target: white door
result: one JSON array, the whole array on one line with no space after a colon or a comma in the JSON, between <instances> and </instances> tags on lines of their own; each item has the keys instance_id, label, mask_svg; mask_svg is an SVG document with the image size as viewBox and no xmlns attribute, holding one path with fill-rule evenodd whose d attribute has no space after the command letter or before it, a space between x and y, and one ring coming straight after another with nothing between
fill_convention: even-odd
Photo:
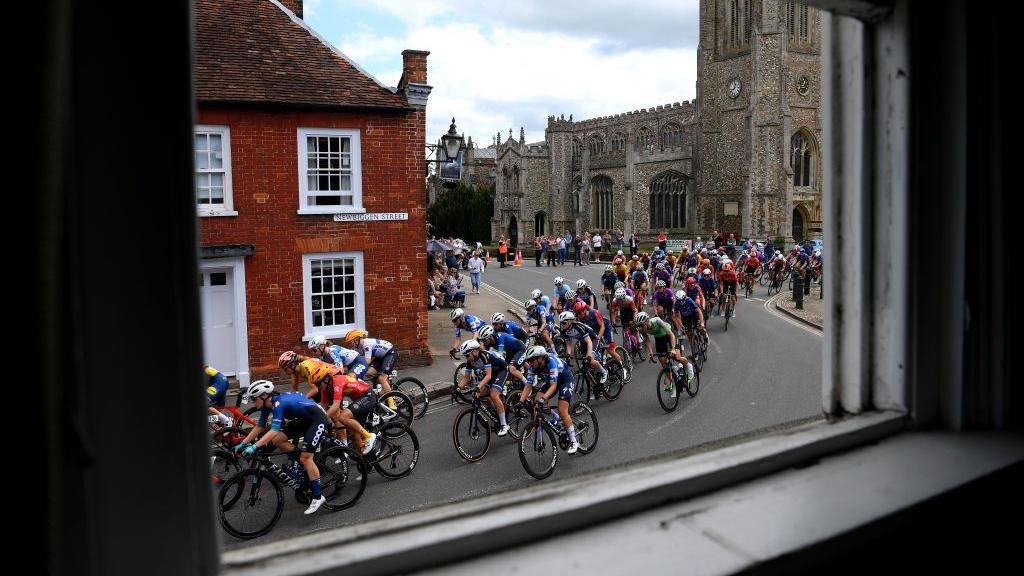
<instances>
[{"instance_id":1,"label":"white door","mask_svg":"<svg viewBox=\"0 0 1024 576\"><path fill-rule=\"evenodd\" d=\"M204 269L200 271L202 319L204 346L204 361L226 375L236 375L238 371L236 317L232 267L222 269Z\"/></svg>"}]
</instances>

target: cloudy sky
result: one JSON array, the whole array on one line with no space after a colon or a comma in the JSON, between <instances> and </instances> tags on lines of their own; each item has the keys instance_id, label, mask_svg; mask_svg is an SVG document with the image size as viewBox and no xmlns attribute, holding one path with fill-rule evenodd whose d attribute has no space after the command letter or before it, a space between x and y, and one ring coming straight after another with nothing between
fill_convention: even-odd
<instances>
[{"instance_id":1,"label":"cloudy sky","mask_svg":"<svg viewBox=\"0 0 1024 576\"><path fill-rule=\"evenodd\" d=\"M304 19L330 42L386 85L395 86L401 74L401 52L405 49L428 50L428 82L434 87L428 106L427 140L437 140L455 116L459 130L485 147L500 129L505 139L511 126L517 139L522 125L529 142L542 140L548 114L584 119L695 98L699 0L518 0L511 2L460 0L304 0Z\"/></svg>"}]
</instances>

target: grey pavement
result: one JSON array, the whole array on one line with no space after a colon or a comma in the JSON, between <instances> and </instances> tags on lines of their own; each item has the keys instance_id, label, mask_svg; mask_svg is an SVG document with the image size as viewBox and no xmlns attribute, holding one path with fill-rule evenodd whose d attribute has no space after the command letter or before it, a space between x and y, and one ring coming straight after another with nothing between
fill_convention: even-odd
<instances>
[{"instance_id":1,"label":"grey pavement","mask_svg":"<svg viewBox=\"0 0 1024 576\"><path fill-rule=\"evenodd\" d=\"M676 411L666 414L658 405L655 392L656 366L639 365L617 401L596 400L593 404L598 420L600 436L596 450L587 456L560 457L552 479L563 479L600 469L624 466L639 460L703 449L793 422L821 418L822 341L820 333L766 306L766 289L758 286L753 299L739 298L736 317L724 333L722 317L711 318L708 324L711 342L698 396L691 399L684 397ZM494 437L489 453L477 464L461 460L452 443L452 424L461 407L442 396L433 400L428 414L413 424L420 443L420 459L411 476L390 482L372 473L365 494L353 508L335 513L321 511L307 518L289 495L282 519L270 534L251 542L264 542L412 511L492 493L534 486L538 483L524 472L512 439ZM551 294L553 276L560 275L573 282L581 277L596 285L604 266L536 268L529 259L519 268L490 267L484 281L519 302L535 287ZM402 371L433 384L450 380L454 364L446 355L454 336L446 310L431 312L431 346L444 355L433 366ZM474 315L488 316L496 310L507 310L513 304L486 290L480 296L468 295L467 309ZM246 545L223 534L223 547L234 549Z\"/></svg>"}]
</instances>

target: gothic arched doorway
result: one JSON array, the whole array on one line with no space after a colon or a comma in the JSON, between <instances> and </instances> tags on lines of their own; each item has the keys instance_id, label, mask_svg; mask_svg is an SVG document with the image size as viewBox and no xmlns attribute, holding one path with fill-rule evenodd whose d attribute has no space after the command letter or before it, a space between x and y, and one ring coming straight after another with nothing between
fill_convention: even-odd
<instances>
[{"instance_id":1,"label":"gothic arched doorway","mask_svg":"<svg viewBox=\"0 0 1024 576\"><path fill-rule=\"evenodd\" d=\"M508 227L507 231L507 235L510 244L513 249L518 246L518 224L516 216L512 215L510 218Z\"/></svg>"},{"instance_id":2,"label":"gothic arched doorway","mask_svg":"<svg viewBox=\"0 0 1024 576\"><path fill-rule=\"evenodd\" d=\"M543 236L545 233L545 213L542 211L536 214L535 217L534 236Z\"/></svg>"},{"instance_id":3,"label":"gothic arched doorway","mask_svg":"<svg viewBox=\"0 0 1024 576\"><path fill-rule=\"evenodd\" d=\"M804 240L804 234L805 226L803 212L798 208L794 208L792 218L792 236L795 242L799 243Z\"/></svg>"}]
</instances>

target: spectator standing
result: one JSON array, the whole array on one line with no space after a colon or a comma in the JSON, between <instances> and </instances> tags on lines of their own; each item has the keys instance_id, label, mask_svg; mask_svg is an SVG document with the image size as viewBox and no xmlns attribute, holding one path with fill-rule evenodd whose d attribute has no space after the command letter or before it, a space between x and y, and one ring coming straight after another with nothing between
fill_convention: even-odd
<instances>
[{"instance_id":1,"label":"spectator standing","mask_svg":"<svg viewBox=\"0 0 1024 576\"><path fill-rule=\"evenodd\" d=\"M563 266L567 256L567 250L566 239L564 236L560 236L557 238L558 260L558 264Z\"/></svg>"},{"instance_id":2,"label":"spectator standing","mask_svg":"<svg viewBox=\"0 0 1024 576\"><path fill-rule=\"evenodd\" d=\"M658 237L658 243L659 247L663 252L666 251L667 241L667 235L665 230L662 230Z\"/></svg>"},{"instance_id":3,"label":"spectator standing","mask_svg":"<svg viewBox=\"0 0 1024 576\"><path fill-rule=\"evenodd\" d=\"M546 242L548 242L546 251L547 253L547 266L555 266L557 262L556 261L556 256L557 244L554 237L548 237Z\"/></svg>"},{"instance_id":4,"label":"spectator standing","mask_svg":"<svg viewBox=\"0 0 1024 576\"><path fill-rule=\"evenodd\" d=\"M502 268L506 267L506 261L507 257L508 249L505 242L504 236L503 235L499 241L498 247L500 266Z\"/></svg>"},{"instance_id":5,"label":"spectator standing","mask_svg":"<svg viewBox=\"0 0 1024 576\"><path fill-rule=\"evenodd\" d=\"M470 273L472 286L474 294L479 294L480 277L484 267L484 261L477 255L475 253L468 263L468 269Z\"/></svg>"},{"instance_id":6,"label":"spectator standing","mask_svg":"<svg viewBox=\"0 0 1024 576\"><path fill-rule=\"evenodd\" d=\"M592 238L592 245L594 253L594 262L600 263L600 254L602 249L603 239L599 231L595 231L595 232Z\"/></svg>"},{"instance_id":7,"label":"spectator standing","mask_svg":"<svg viewBox=\"0 0 1024 576\"><path fill-rule=\"evenodd\" d=\"M584 266L589 265L592 247L590 234L586 233L583 240L582 244L583 254L582 263Z\"/></svg>"},{"instance_id":8,"label":"spectator standing","mask_svg":"<svg viewBox=\"0 0 1024 576\"><path fill-rule=\"evenodd\" d=\"M630 257L636 255L639 245L639 241L636 233L632 233L630 239Z\"/></svg>"},{"instance_id":9,"label":"spectator standing","mask_svg":"<svg viewBox=\"0 0 1024 576\"><path fill-rule=\"evenodd\" d=\"M578 266L582 264L581 260L582 238L577 234L573 239L574 259L574 266Z\"/></svg>"},{"instance_id":10,"label":"spectator standing","mask_svg":"<svg viewBox=\"0 0 1024 576\"><path fill-rule=\"evenodd\" d=\"M540 237L535 237L533 243L535 254L535 264L538 268L541 264L542 251L542 247Z\"/></svg>"}]
</instances>

